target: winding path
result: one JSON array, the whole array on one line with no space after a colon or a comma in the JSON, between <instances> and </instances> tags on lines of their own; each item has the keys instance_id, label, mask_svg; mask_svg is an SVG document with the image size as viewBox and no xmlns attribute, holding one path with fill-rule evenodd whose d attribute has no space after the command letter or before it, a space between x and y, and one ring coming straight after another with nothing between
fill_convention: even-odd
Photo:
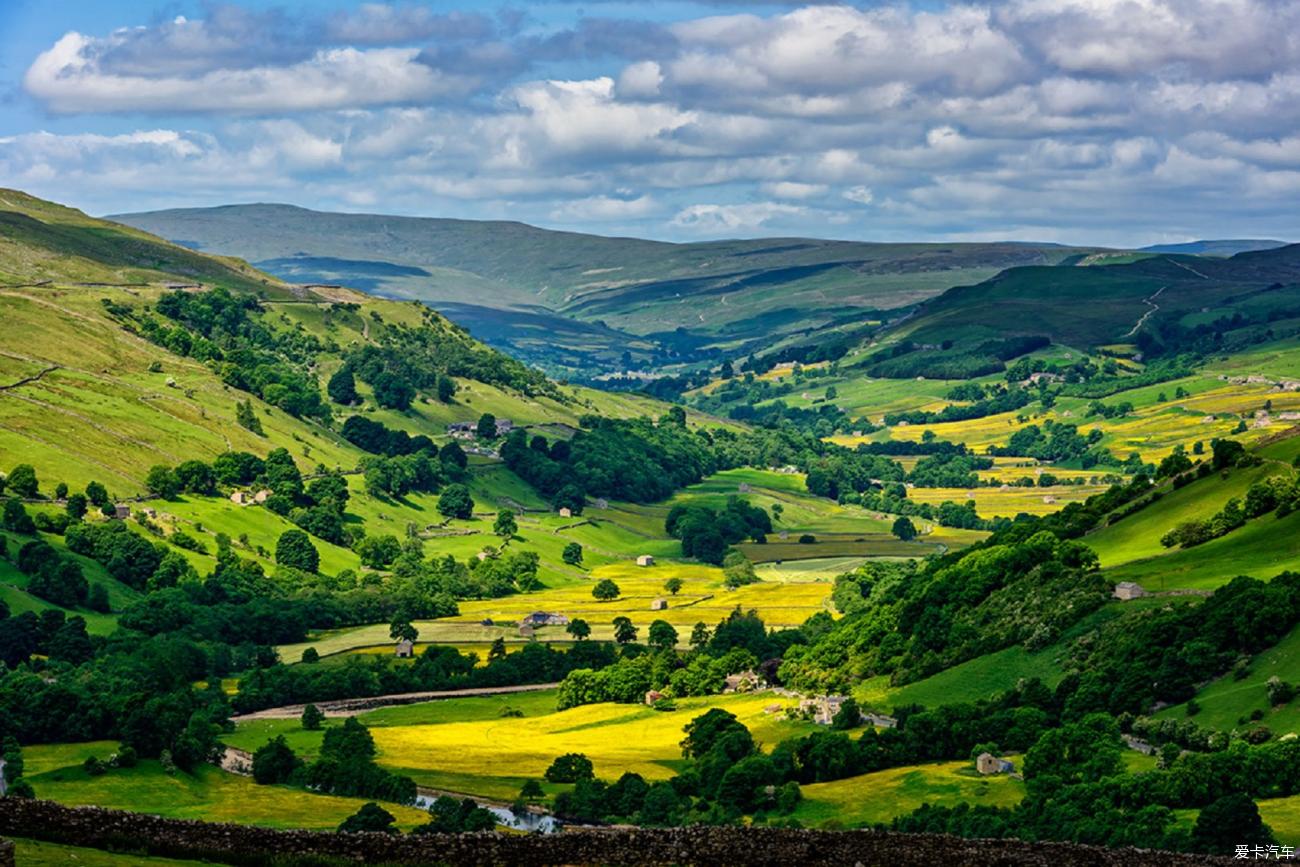
<instances>
[{"instance_id":1,"label":"winding path","mask_svg":"<svg viewBox=\"0 0 1300 867\"><path fill-rule=\"evenodd\" d=\"M1143 301L1151 308L1141 316L1135 325L1129 332L1124 335L1125 338L1134 336L1153 314L1159 310L1159 305L1154 303L1156 298L1168 287L1163 285L1152 295Z\"/></svg>"}]
</instances>

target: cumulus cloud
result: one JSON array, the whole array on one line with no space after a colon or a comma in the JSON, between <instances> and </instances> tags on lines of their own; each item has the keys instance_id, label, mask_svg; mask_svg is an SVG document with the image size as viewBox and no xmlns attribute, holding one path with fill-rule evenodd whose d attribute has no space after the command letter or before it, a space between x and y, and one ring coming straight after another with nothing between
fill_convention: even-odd
<instances>
[{"instance_id":1,"label":"cumulus cloud","mask_svg":"<svg viewBox=\"0 0 1300 867\"><path fill-rule=\"evenodd\" d=\"M87 128L121 132L121 121L96 127L99 114L149 113L140 133L123 136L22 135L0 140L0 170L15 178L38 178L51 191L93 174L104 187L157 186L167 179L221 196L221 173L265 198L286 189L304 204L373 207L521 218L598 229L606 221L676 237L791 231L842 234L841 225L877 237L1031 237L1123 243L1134 226L1177 223L1189 234L1221 234L1239 215L1242 233L1300 236L1292 201L1300 174L1300 39L1300 4L1283 0L1010 0L970 2L747 8L665 22L619 9L622 18L553 13L482 13L416 3L363 3L318 17L213 5L200 20L183 18L96 35L71 31L30 62L23 82L26 95L54 114L87 114Z\"/></svg>"}]
</instances>

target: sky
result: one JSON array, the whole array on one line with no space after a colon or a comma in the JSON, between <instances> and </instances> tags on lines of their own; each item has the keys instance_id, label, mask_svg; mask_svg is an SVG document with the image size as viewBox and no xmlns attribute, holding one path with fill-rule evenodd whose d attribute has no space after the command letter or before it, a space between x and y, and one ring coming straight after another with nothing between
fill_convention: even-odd
<instances>
[{"instance_id":1,"label":"sky","mask_svg":"<svg viewBox=\"0 0 1300 867\"><path fill-rule=\"evenodd\" d=\"M679 240L791 235L869 240L1025 240L1127 247L1200 238L1300 238L1300 3L1289 0L1005 0L982 4L932 2L816 5L718 0L647 2L268 2L263 0L0 0L0 183L97 214L260 201L329 210L483 219L511 219L567 230Z\"/></svg>"}]
</instances>

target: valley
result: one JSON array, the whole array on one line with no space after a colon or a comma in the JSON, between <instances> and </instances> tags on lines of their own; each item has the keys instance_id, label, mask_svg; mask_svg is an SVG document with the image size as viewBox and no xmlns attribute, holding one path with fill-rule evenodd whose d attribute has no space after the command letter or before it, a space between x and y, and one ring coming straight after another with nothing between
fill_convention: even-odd
<instances>
[{"instance_id":1,"label":"valley","mask_svg":"<svg viewBox=\"0 0 1300 867\"><path fill-rule=\"evenodd\" d=\"M573 825L863 827L1208 851L1212 818L1228 797L1279 841L1300 846L1300 785L1295 781L1300 583L1300 247L1255 248L1229 256L1018 245L870 245L780 239L685 245L548 233L527 226L333 215L262 206L133 215L122 226L6 190L0 194L0 499L0 733L10 795L263 827L453 833L498 827L501 808ZM47 842L19 841L37 864L68 855ZM604 391L596 371L654 377ZM527 332L558 355L511 354ZM1211 772L1231 782L1210 791L1193 783ZM677 306L710 321L701 328L673 316ZM511 251L507 267L485 238Z\"/></svg>"}]
</instances>

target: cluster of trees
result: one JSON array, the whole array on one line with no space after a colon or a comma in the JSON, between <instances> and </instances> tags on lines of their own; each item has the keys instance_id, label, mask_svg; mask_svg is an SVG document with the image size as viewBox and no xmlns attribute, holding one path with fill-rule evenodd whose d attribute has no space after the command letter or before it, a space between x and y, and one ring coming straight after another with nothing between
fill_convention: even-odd
<instances>
[{"instance_id":1,"label":"cluster of trees","mask_svg":"<svg viewBox=\"0 0 1300 867\"><path fill-rule=\"evenodd\" d=\"M914 410L886 414L884 420L887 425L894 426L903 423L918 425L969 420L1021 409L1037 399L1030 391L1016 387L1001 389L984 389L982 395L969 403L962 404L954 403L936 411ZM962 390L966 398L972 397L974 391Z\"/></svg>"},{"instance_id":2,"label":"cluster of trees","mask_svg":"<svg viewBox=\"0 0 1300 867\"><path fill-rule=\"evenodd\" d=\"M675 406L658 424L646 418L617 420L585 415L581 420L582 428L571 440L548 443L545 437L535 436L530 441L525 430L513 430L499 450L507 466L556 505L571 508L577 515L585 505L585 497L602 497L639 502L651 502L665 499L678 489L697 482L719 467L708 437L687 430L684 410Z\"/></svg>"},{"instance_id":3,"label":"cluster of trees","mask_svg":"<svg viewBox=\"0 0 1300 867\"><path fill-rule=\"evenodd\" d=\"M162 294L154 309L173 324L143 313L135 315L134 323L145 338L174 352L210 364L226 384L251 393L294 416L328 421L331 413L310 370L316 355L325 349L321 342L304 330L279 331L268 328L261 320L261 303L251 294L234 294L221 287L204 293L170 292Z\"/></svg>"},{"instance_id":4,"label":"cluster of trees","mask_svg":"<svg viewBox=\"0 0 1300 867\"><path fill-rule=\"evenodd\" d=\"M772 532L771 516L760 507L754 506L737 496L729 496L723 508L718 511L698 503L677 504L669 512L664 523L667 534L681 541L683 557L692 557L714 565L722 565L730 545L749 539L759 543L766 543L766 534Z\"/></svg>"},{"instance_id":5,"label":"cluster of trees","mask_svg":"<svg viewBox=\"0 0 1300 867\"><path fill-rule=\"evenodd\" d=\"M313 791L343 796L372 798L404 804L413 804L417 796L416 784L408 777L384 770L375 763L376 748L369 730L354 717L348 717L341 726L326 728L317 758L308 765L295 755L283 736L272 739L254 753L251 770L255 781L260 784L287 784L304 786Z\"/></svg>"}]
</instances>

